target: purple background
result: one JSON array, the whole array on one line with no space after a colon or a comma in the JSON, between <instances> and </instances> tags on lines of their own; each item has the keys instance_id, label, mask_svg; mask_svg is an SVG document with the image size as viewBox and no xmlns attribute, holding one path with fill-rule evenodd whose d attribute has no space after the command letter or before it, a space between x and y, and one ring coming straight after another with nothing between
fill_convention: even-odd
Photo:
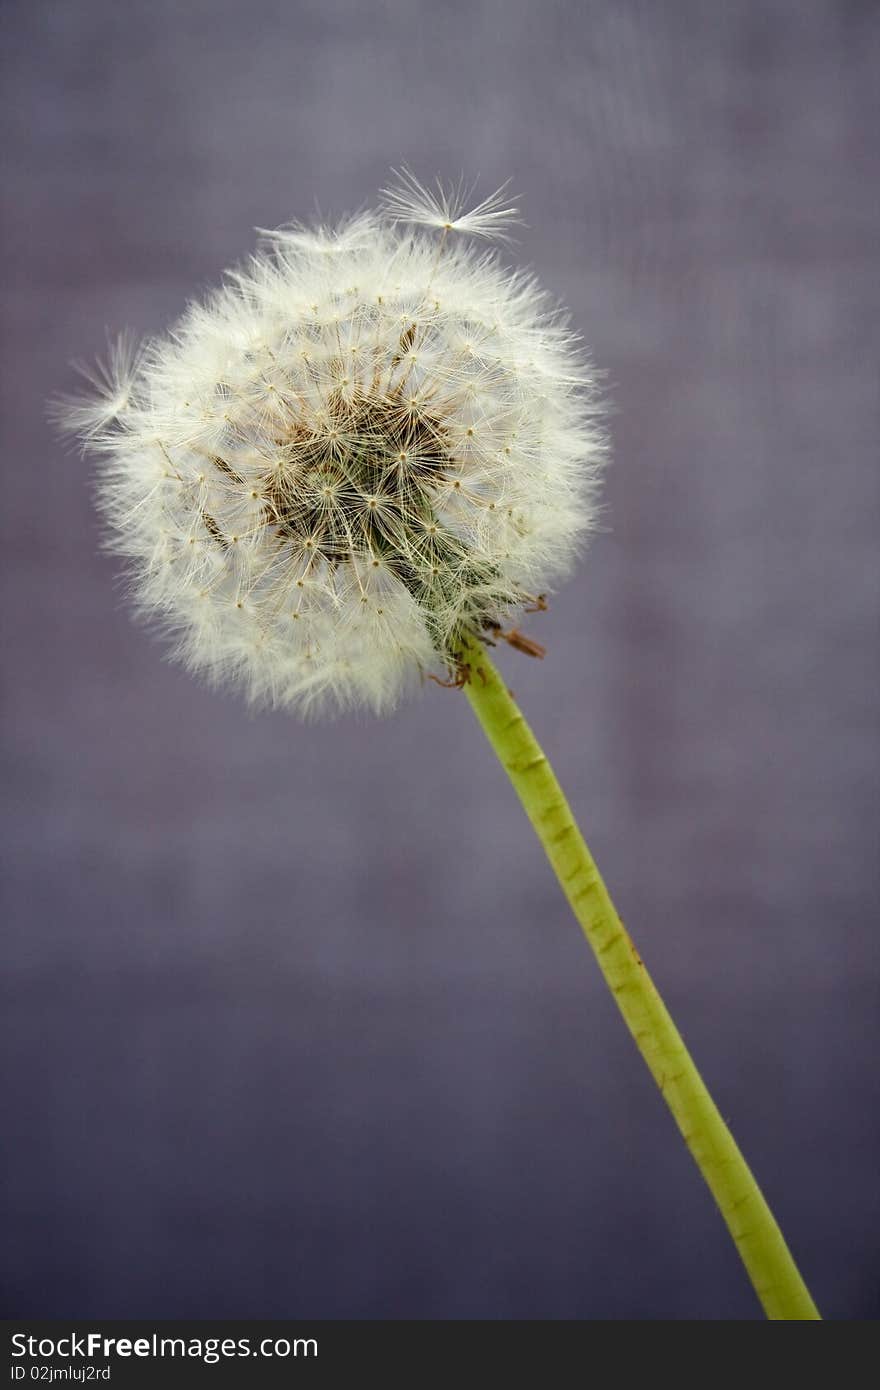
<instances>
[{"instance_id":1,"label":"purple background","mask_svg":"<svg viewBox=\"0 0 880 1390\"><path fill-rule=\"evenodd\" d=\"M876 131L880 12L872 3L624 3L198 0L3 3L3 617L6 661L5 978L7 1181L5 1315L99 1317L754 1318L758 1309L723 1227L625 1031L514 798L459 695L432 687L393 717L305 726L282 714L254 716L165 663L159 645L130 621L112 560L100 555L87 466L52 436L44 400L75 385L68 361L100 354L107 330L156 331L253 244L253 227L370 202L391 165L406 160L424 176L480 173L484 192L511 175L528 222L516 250L566 302L608 376L615 409L605 531L532 633L550 646L544 664L502 652L503 667L558 768L620 908L752 1165L827 1316L864 1319L877 1311L877 717L878 483Z\"/></svg>"}]
</instances>

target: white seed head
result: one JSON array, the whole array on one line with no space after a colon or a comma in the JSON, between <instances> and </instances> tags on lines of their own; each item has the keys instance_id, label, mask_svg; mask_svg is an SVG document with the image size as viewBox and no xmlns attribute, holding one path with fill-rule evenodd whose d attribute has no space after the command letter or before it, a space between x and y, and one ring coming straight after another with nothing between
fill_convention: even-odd
<instances>
[{"instance_id":1,"label":"white seed head","mask_svg":"<svg viewBox=\"0 0 880 1390\"><path fill-rule=\"evenodd\" d=\"M90 399L64 402L57 413L99 459L99 498L114 550L127 558L138 606L174 635L176 656L214 680L234 680L256 701L314 711L363 704L381 712L420 674L454 669L456 649L466 635L478 636L562 575L594 517L594 494L603 448L593 376L566 324L527 275L505 269L493 253L477 254L450 232L504 230L504 209L496 197L468 213L440 191L435 201L411 180L385 199L394 216L363 214L332 227L281 229L208 300L191 305L168 335L137 350L124 338L92 380ZM441 237L399 227L406 219L440 228Z\"/></svg>"}]
</instances>

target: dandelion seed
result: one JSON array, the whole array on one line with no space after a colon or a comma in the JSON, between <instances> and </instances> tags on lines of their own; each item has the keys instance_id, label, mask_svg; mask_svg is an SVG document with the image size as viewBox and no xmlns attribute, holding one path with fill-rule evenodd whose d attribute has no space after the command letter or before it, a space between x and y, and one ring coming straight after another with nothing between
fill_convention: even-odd
<instances>
[{"instance_id":1,"label":"dandelion seed","mask_svg":"<svg viewBox=\"0 0 880 1390\"><path fill-rule=\"evenodd\" d=\"M494 240L509 240L511 227L520 220L518 209L507 204L505 197L507 183L489 196L465 211L473 190L462 183L445 185L438 178L433 188L421 183L406 167L394 172L398 182L382 190L380 197L383 210L393 223L423 226L443 232L457 232Z\"/></svg>"}]
</instances>

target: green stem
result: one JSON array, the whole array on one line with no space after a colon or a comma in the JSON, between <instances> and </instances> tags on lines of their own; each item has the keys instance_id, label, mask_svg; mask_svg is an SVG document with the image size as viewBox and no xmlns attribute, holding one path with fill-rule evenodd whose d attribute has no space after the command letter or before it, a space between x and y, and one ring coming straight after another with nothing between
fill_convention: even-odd
<instances>
[{"instance_id":1,"label":"green stem","mask_svg":"<svg viewBox=\"0 0 880 1390\"><path fill-rule=\"evenodd\" d=\"M475 714L515 788L637 1046L653 1076L723 1216L767 1317L776 1320L814 1320L820 1317L775 1220L751 1172L703 1082L661 998L616 911L548 760L481 644L466 642L459 660L471 670L465 689Z\"/></svg>"}]
</instances>

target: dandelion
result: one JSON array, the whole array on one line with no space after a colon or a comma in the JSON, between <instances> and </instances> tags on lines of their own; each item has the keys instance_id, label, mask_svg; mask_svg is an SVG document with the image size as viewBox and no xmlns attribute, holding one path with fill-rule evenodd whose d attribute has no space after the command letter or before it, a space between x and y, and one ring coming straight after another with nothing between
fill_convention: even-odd
<instances>
[{"instance_id":1,"label":"dandelion","mask_svg":"<svg viewBox=\"0 0 880 1390\"><path fill-rule=\"evenodd\" d=\"M570 327L531 276L505 268L493 249L476 250L469 238L506 238L516 215L501 191L471 206L464 186L428 188L405 170L383 195L382 209L319 228L296 223L264 235L262 247L205 302L192 304L168 335L138 348L126 336L90 377L91 395L59 404L57 414L99 461L99 497L113 548L126 559L137 604L173 636L175 655L216 682L233 681L254 701L310 713L361 705L381 712L426 675L463 689L530 818L627 1024L718 1204L769 1317L801 1319L818 1315L764 1198L709 1094L616 911L546 758L486 650L504 637L518 650L541 656L539 644L508 625L517 609L540 609L596 520L596 486L606 447L594 372Z\"/></svg>"}]
</instances>

